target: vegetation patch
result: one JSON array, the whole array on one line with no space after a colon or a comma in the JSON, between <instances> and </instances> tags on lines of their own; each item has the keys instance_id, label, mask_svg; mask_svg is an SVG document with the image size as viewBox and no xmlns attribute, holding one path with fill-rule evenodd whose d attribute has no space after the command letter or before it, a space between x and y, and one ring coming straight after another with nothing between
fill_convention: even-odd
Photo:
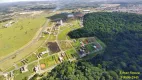
<instances>
[{"instance_id":1,"label":"vegetation patch","mask_svg":"<svg viewBox=\"0 0 142 80\"><path fill-rule=\"evenodd\" d=\"M70 32L69 35L71 38L90 37L95 36L105 43L106 47L106 48L102 54L99 54L90 60L87 60L90 62L94 64L95 65L101 64L105 69L112 70L118 72L121 70L130 71L142 72L142 63L141 65L142 58L139 56L142 56L142 45L142 41L141 43L142 38L141 34L142 30L142 15L139 14L127 13L111 12L113 13L105 12L99 12L95 13L91 13L84 16L84 27L80 29ZM142 75L140 75L140 78L142 78Z\"/></svg>"},{"instance_id":2,"label":"vegetation patch","mask_svg":"<svg viewBox=\"0 0 142 80\"><path fill-rule=\"evenodd\" d=\"M55 61L55 59L51 56L44 59L41 59L40 62L40 64L45 64L46 68L47 68L56 64Z\"/></svg>"},{"instance_id":3,"label":"vegetation patch","mask_svg":"<svg viewBox=\"0 0 142 80\"><path fill-rule=\"evenodd\" d=\"M69 42L70 41L59 41L59 44L62 50L66 50L72 48L72 47Z\"/></svg>"}]
</instances>

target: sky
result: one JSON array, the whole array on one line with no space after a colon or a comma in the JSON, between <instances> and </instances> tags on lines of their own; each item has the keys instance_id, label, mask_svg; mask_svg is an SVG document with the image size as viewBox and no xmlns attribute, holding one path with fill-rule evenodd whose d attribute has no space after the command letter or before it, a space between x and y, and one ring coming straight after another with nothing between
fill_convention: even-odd
<instances>
[{"instance_id":1,"label":"sky","mask_svg":"<svg viewBox=\"0 0 142 80\"><path fill-rule=\"evenodd\" d=\"M41 1L41 0L0 0L0 3L3 3L3 2L19 2L19 1ZM92 1L141 1L141 0L92 0ZM53 1L53 0L44 0L44 1ZM43 1L43 0L42 0Z\"/></svg>"},{"instance_id":2,"label":"sky","mask_svg":"<svg viewBox=\"0 0 142 80\"><path fill-rule=\"evenodd\" d=\"M13 2L26 1L42 1L40 0L0 0L0 3L9 2ZM44 1L48 1L50 0L46 0Z\"/></svg>"}]
</instances>

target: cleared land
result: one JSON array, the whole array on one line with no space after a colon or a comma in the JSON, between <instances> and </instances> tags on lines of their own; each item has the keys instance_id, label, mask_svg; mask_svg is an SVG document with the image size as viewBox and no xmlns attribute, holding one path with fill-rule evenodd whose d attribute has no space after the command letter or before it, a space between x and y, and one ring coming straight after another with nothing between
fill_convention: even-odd
<instances>
[{"instance_id":1,"label":"cleared land","mask_svg":"<svg viewBox=\"0 0 142 80\"><path fill-rule=\"evenodd\" d=\"M15 80L19 80L28 79L28 76L35 74L35 71L33 71L33 68L40 65L41 70L38 71L38 73L43 73L47 71L49 71L58 64L59 64L63 61L72 61L79 57L78 51L78 47L82 46L81 45L81 41L84 41L86 38L82 40L83 39L74 40L70 39L67 34L68 34L68 32L72 31L72 30L80 28L80 21L78 20L74 20L66 23L65 23L56 30L53 30L55 24L53 25L50 24L54 24L49 21L47 25L48 29L47 31L52 34L43 34L42 32L42 36L44 36L37 41L28 48L27 48L19 53L21 54L19 54L14 57L7 60L3 63L0 64L1 65L0 68L2 71L7 72L13 71L14 74L13 79ZM20 72L20 67L25 66L23 65L27 65L28 67L27 69L30 71L23 73ZM43 69L41 66L42 64L44 67ZM8 76L8 77L12 79L12 77ZM47 53L43 53L46 51L47 51ZM90 47L87 49L90 50ZM55 54L50 54L53 53ZM49 49L49 53L48 51Z\"/></svg>"},{"instance_id":2,"label":"cleared land","mask_svg":"<svg viewBox=\"0 0 142 80\"><path fill-rule=\"evenodd\" d=\"M10 53L16 50L24 45L30 41L33 37L39 28L42 27L43 23L44 25L45 19L44 17L38 17L36 18L26 18L20 19L10 27L6 28L0 29L0 36L1 34L0 41L0 59L1 59Z\"/></svg>"}]
</instances>

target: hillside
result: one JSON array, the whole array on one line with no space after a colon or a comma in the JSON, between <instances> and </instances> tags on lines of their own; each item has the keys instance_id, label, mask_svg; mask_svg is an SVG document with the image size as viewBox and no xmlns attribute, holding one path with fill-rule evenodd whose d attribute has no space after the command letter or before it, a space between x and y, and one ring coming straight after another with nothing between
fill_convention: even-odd
<instances>
[{"instance_id":1,"label":"hillside","mask_svg":"<svg viewBox=\"0 0 142 80\"><path fill-rule=\"evenodd\" d=\"M103 67L104 68L108 70L115 70L116 72L120 72L120 70L127 71L129 72L130 71L142 72L142 45L142 15L133 14L129 13L112 13L102 12L98 13L93 13L85 15L84 20L84 28L83 28L70 32L69 35L72 38L77 38L89 36L96 36L104 42L107 46L103 54L98 55L92 59L88 60L88 61L93 63L94 65L101 64Z\"/></svg>"},{"instance_id":2,"label":"hillside","mask_svg":"<svg viewBox=\"0 0 142 80\"><path fill-rule=\"evenodd\" d=\"M142 34L141 36L142 30L142 15L133 14L127 13L115 13L99 12L97 13L91 13L84 16L84 27L73 31L68 34L71 38L94 37L93 36L99 37L97 38L101 39L106 45L106 48L103 53L101 53L88 60L84 60L84 58L81 60L74 62L66 62L59 65L51 71L48 75L43 77L41 80L128 80L132 79L137 80L141 79L142 77L140 74L142 71L142 53L141 55L142 49ZM37 74L36 76L32 78L32 80L36 79Z\"/></svg>"}]
</instances>

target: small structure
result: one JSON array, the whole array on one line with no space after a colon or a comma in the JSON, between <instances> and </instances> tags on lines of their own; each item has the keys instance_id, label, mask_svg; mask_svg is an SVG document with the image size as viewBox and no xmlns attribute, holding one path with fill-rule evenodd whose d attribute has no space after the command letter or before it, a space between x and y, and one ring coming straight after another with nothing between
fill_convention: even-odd
<instances>
[{"instance_id":1,"label":"small structure","mask_svg":"<svg viewBox=\"0 0 142 80\"><path fill-rule=\"evenodd\" d=\"M15 23L14 21L11 21L3 26L6 28L7 28L11 26L11 25Z\"/></svg>"},{"instance_id":2,"label":"small structure","mask_svg":"<svg viewBox=\"0 0 142 80\"><path fill-rule=\"evenodd\" d=\"M93 47L96 49L98 47L94 45Z\"/></svg>"},{"instance_id":3,"label":"small structure","mask_svg":"<svg viewBox=\"0 0 142 80\"><path fill-rule=\"evenodd\" d=\"M12 70L10 73L10 77L13 77L14 75Z\"/></svg>"},{"instance_id":4,"label":"small structure","mask_svg":"<svg viewBox=\"0 0 142 80\"><path fill-rule=\"evenodd\" d=\"M56 24L56 26L64 25L63 24L63 20L61 19L62 20L58 20Z\"/></svg>"},{"instance_id":5,"label":"small structure","mask_svg":"<svg viewBox=\"0 0 142 80\"><path fill-rule=\"evenodd\" d=\"M49 34L49 32L47 31L43 31L44 34Z\"/></svg>"},{"instance_id":6,"label":"small structure","mask_svg":"<svg viewBox=\"0 0 142 80\"><path fill-rule=\"evenodd\" d=\"M60 21L60 25L63 25L63 21L61 19Z\"/></svg>"},{"instance_id":7,"label":"small structure","mask_svg":"<svg viewBox=\"0 0 142 80\"><path fill-rule=\"evenodd\" d=\"M44 51L38 54L37 57L37 58L41 58L42 56L43 55L49 53L49 50L45 50L47 51Z\"/></svg>"},{"instance_id":8,"label":"small structure","mask_svg":"<svg viewBox=\"0 0 142 80\"><path fill-rule=\"evenodd\" d=\"M89 13L91 11L89 10L83 10L84 13Z\"/></svg>"},{"instance_id":9,"label":"small structure","mask_svg":"<svg viewBox=\"0 0 142 80\"><path fill-rule=\"evenodd\" d=\"M35 66L34 69L34 70L36 73L41 69L37 66Z\"/></svg>"},{"instance_id":10,"label":"small structure","mask_svg":"<svg viewBox=\"0 0 142 80\"><path fill-rule=\"evenodd\" d=\"M49 53L49 51L47 49L45 52L44 50L41 54L43 55L47 53Z\"/></svg>"},{"instance_id":11,"label":"small structure","mask_svg":"<svg viewBox=\"0 0 142 80\"><path fill-rule=\"evenodd\" d=\"M6 77L8 76L8 73L4 73L3 76Z\"/></svg>"},{"instance_id":12,"label":"small structure","mask_svg":"<svg viewBox=\"0 0 142 80\"><path fill-rule=\"evenodd\" d=\"M84 14L80 12L75 12L74 14L76 18L83 18Z\"/></svg>"},{"instance_id":13,"label":"small structure","mask_svg":"<svg viewBox=\"0 0 142 80\"><path fill-rule=\"evenodd\" d=\"M83 42L82 41L80 42L82 47L84 47L85 46Z\"/></svg>"},{"instance_id":14,"label":"small structure","mask_svg":"<svg viewBox=\"0 0 142 80\"><path fill-rule=\"evenodd\" d=\"M65 53L61 53L61 56L64 57L65 55Z\"/></svg>"},{"instance_id":15,"label":"small structure","mask_svg":"<svg viewBox=\"0 0 142 80\"><path fill-rule=\"evenodd\" d=\"M74 18L74 15L72 14L68 14L67 17L70 18Z\"/></svg>"},{"instance_id":16,"label":"small structure","mask_svg":"<svg viewBox=\"0 0 142 80\"><path fill-rule=\"evenodd\" d=\"M20 70L23 74L24 73L28 71L27 66L28 65L21 67Z\"/></svg>"},{"instance_id":17,"label":"small structure","mask_svg":"<svg viewBox=\"0 0 142 80\"><path fill-rule=\"evenodd\" d=\"M63 62L63 59L60 55L59 60L61 62Z\"/></svg>"}]
</instances>

